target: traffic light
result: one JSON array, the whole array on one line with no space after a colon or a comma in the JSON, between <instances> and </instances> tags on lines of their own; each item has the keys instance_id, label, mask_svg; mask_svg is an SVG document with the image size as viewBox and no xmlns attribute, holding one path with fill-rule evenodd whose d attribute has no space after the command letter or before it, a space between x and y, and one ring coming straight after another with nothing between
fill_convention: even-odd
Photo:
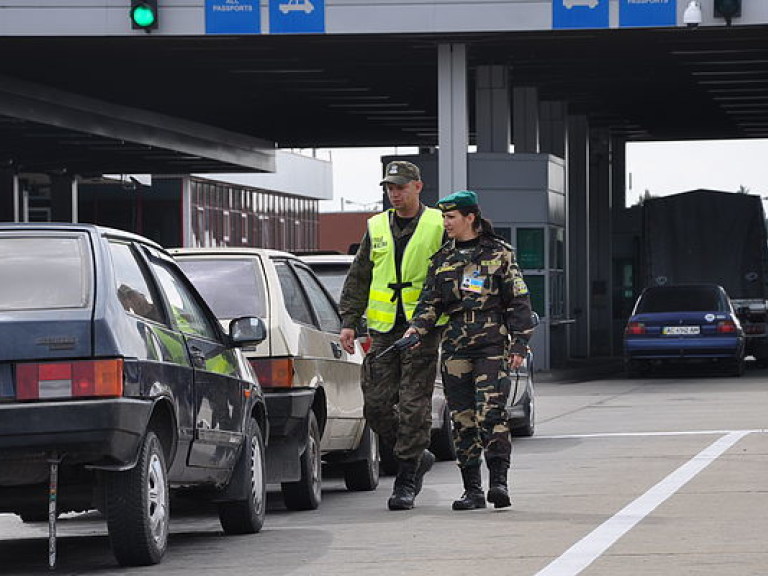
<instances>
[{"instance_id":1,"label":"traffic light","mask_svg":"<svg viewBox=\"0 0 768 576\"><path fill-rule=\"evenodd\" d=\"M147 32L158 27L158 0L131 0L130 15L132 29L141 29Z\"/></svg>"},{"instance_id":2,"label":"traffic light","mask_svg":"<svg viewBox=\"0 0 768 576\"><path fill-rule=\"evenodd\" d=\"M741 0L714 0L714 16L725 18L727 26L730 26L733 17L741 17Z\"/></svg>"}]
</instances>

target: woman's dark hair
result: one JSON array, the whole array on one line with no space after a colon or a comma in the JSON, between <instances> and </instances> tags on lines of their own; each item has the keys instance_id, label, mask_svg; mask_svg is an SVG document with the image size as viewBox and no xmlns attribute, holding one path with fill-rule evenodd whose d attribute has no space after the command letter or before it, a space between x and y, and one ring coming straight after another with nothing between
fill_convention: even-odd
<instances>
[{"instance_id":1,"label":"woman's dark hair","mask_svg":"<svg viewBox=\"0 0 768 576\"><path fill-rule=\"evenodd\" d=\"M491 236L496 236L495 230L490 222L482 217L479 206L475 205L474 206L462 207L456 209L465 217L470 213L475 214L475 219L473 223L473 227L480 235Z\"/></svg>"}]
</instances>

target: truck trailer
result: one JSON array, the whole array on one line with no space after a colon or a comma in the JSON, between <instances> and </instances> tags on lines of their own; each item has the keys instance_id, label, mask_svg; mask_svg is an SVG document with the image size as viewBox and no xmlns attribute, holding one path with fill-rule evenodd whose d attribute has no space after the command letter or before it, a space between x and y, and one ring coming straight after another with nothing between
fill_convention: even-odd
<instances>
[{"instance_id":1,"label":"truck trailer","mask_svg":"<svg viewBox=\"0 0 768 576\"><path fill-rule=\"evenodd\" d=\"M641 267L640 283L645 287L675 284L714 283L723 287L732 301L747 338L746 355L754 357L760 365L768 365L768 302L768 246L765 217L761 198L755 195L707 190L696 190L663 197L646 199L642 208Z\"/></svg>"}]
</instances>

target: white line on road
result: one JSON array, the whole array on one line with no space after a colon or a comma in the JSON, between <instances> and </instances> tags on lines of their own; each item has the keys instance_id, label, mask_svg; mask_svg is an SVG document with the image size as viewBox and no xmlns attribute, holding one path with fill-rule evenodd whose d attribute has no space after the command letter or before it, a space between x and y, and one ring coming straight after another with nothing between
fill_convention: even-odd
<instances>
[{"instance_id":1,"label":"white line on road","mask_svg":"<svg viewBox=\"0 0 768 576\"><path fill-rule=\"evenodd\" d=\"M575 576L585 569L620 538L721 455L745 436L752 431L734 431L720 438L624 508L570 548L562 555L536 574L535 576Z\"/></svg>"},{"instance_id":2,"label":"white line on road","mask_svg":"<svg viewBox=\"0 0 768 576\"><path fill-rule=\"evenodd\" d=\"M737 433L749 434L752 433L768 433L768 429L752 429L750 430L705 430L683 431L647 432L630 432L608 433L581 434L559 435L553 435L545 436L541 435L524 438L514 439L516 440L529 441L559 439L575 439L598 438L610 438L660 436L710 435L721 435Z\"/></svg>"}]
</instances>

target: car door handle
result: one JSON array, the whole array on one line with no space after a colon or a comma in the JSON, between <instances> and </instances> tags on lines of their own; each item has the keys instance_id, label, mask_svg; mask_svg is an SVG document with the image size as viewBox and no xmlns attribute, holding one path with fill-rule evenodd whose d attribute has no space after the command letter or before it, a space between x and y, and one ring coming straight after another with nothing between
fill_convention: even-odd
<instances>
[{"instance_id":1,"label":"car door handle","mask_svg":"<svg viewBox=\"0 0 768 576\"><path fill-rule=\"evenodd\" d=\"M342 349L339 343L333 342L332 341L331 346L333 352L334 358L339 359L342 357Z\"/></svg>"},{"instance_id":2,"label":"car door handle","mask_svg":"<svg viewBox=\"0 0 768 576\"><path fill-rule=\"evenodd\" d=\"M192 359L192 363L195 368L206 368L206 360L205 356L202 351L198 348L194 347L190 347L190 354Z\"/></svg>"}]
</instances>

